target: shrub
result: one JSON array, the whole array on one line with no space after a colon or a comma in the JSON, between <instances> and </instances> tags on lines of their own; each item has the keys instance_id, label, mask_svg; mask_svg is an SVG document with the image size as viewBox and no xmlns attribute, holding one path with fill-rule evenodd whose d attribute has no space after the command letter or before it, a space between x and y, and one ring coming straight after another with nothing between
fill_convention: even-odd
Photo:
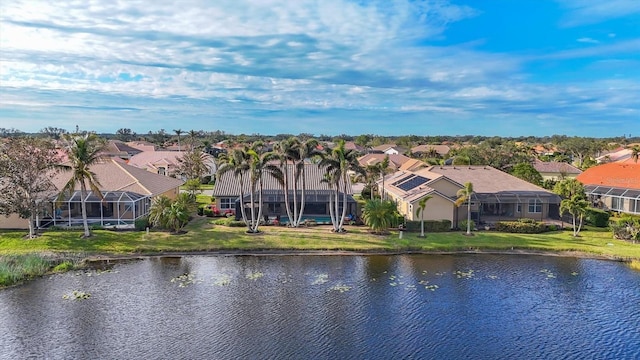
<instances>
[{"instance_id":1,"label":"shrub","mask_svg":"<svg viewBox=\"0 0 640 360\"><path fill-rule=\"evenodd\" d=\"M629 216L623 216L622 218L616 219L612 221L610 226L613 233L614 238L624 240L640 240L640 219Z\"/></svg>"},{"instance_id":2,"label":"shrub","mask_svg":"<svg viewBox=\"0 0 640 360\"><path fill-rule=\"evenodd\" d=\"M425 232L445 232L451 230L451 220L424 220L424 228ZM407 231L418 232L421 230L421 221L408 221L406 224Z\"/></svg>"},{"instance_id":3,"label":"shrub","mask_svg":"<svg viewBox=\"0 0 640 360\"><path fill-rule=\"evenodd\" d=\"M212 178L211 174L206 176L202 177L200 181L201 181L201 184L209 184L211 182Z\"/></svg>"},{"instance_id":4,"label":"shrub","mask_svg":"<svg viewBox=\"0 0 640 360\"><path fill-rule=\"evenodd\" d=\"M599 209L593 208L588 208L585 216L585 220L586 224L594 226L603 228L608 226L609 222L610 214L607 212Z\"/></svg>"},{"instance_id":5,"label":"shrub","mask_svg":"<svg viewBox=\"0 0 640 360\"><path fill-rule=\"evenodd\" d=\"M217 225L228 226L230 221L234 220L233 219L227 218L218 218L213 221L214 224Z\"/></svg>"},{"instance_id":6,"label":"shrub","mask_svg":"<svg viewBox=\"0 0 640 360\"><path fill-rule=\"evenodd\" d=\"M206 205L200 205L199 207L198 205L197 211L197 215L202 216L204 215L204 206Z\"/></svg>"},{"instance_id":7,"label":"shrub","mask_svg":"<svg viewBox=\"0 0 640 360\"><path fill-rule=\"evenodd\" d=\"M466 220L461 220L459 225L460 229L465 230L467 229L467 220L465 219ZM472 220L471 219L470 226L471 230L474 230L475 228L475 222Z\"/></svg>"},{"instance_id":8,"label":"shrub","mask_svg":"<svg viewBox=\"0 0 640 360\"><path fill-rule=\"evenodd\" d=\"M75 267L73 263L69 261L65 261L55 266L53 269L54 272L64 272L69 271L74 269Z\"/></svg>"},{"instance_id":9,"label":"shrub","mask_svg":"<svg viewBox=\"0 0 640 360\"><path fill-rule=\"evenodd\" d=\"M145 231L147 227L150 227L149 220L150 219L146 216L135 220L134 225L135 230L140 231Z\"/></svg>"},{"instance_id":10,"label":"shrub","mask_svg":"<svg viewBox=\"0 0 640 360\"><path fill-rule=\"evenodd\" d=\"M528 218L523 218L516 220L521 223L535 224L539 222L534 219Z\"/></svg>"},{"instance_id":11,"label":"shrub","mask_svg":"<svg viewBox=\"0 0 640 360\"><path fill-rule=\"evenodd\" d=\"M242 227L246 226L245 222L240 220L241 221L232 220L228 222L228 226L231 227Z\"/></svg>"},{"instance_id":12,"label":"shrub","mask_svg":"<svg viewBox=\"0 0 640 360\"><path fill-rule=\"evenodd\" d=\"M556 231L558 230L558 226L554 224L551 224L547 226L547 231Z\"/></svg>"},{"instance_id":13,"label":"shrub","mask_svg":"<svg viewBox=\"0 0 640 360\"><path fill-rule=\"evenodd\" d=\"M214 211L210 208L204 208L203 211L203 215L207 216L208 217L214 217Z\"/></svg>"},{"instance_id":14,"label":"shrub","mask_svg":"<svg viewBox=\"0 0 640 360\"><path fill-rule=\"evenodd\" d=\"M524 233L528 234L541 233L549 230L544 223L535 221L531 222L529 220L525 221L501 221L496 223L495 230L500 232L517 233Z\"/></svg>"}]
</instances>

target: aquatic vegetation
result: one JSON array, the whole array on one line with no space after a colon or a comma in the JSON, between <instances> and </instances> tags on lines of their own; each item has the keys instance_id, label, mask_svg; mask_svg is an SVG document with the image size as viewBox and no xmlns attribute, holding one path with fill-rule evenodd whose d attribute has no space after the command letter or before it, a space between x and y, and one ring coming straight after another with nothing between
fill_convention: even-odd
<instances>
[{"instance_id":1,"label":"aquatic vegetation","mask_svg":"<svg viewBox=\"0 0 640 360\"><path fill-rule=\"evenodd\" d=\"M351 290L351 287L343 284L337 284L339 285L335 285L330 288L329 291L337 291L341 293Z\"/></svg>"},{"instance_id":2,"label":"aquatic vegetation","mask_svg":"<svg viewBox=\"0 0 640 360\"><path fill-rule=\"evenodd\" d=\"M440 287L437 285L428 285L424 287L426 288L425 289L432 291L434 291Z\"/></svg>"},{"instance_id":3,"label":"aquatic vegetation","mask_svg":"<svg viewBox=\"0 0 640 360\"><path fill-rule=\"evenodd\" d=\"M201 279L197 279L193 273L186 273L181 275L180 275L171 279L172 284L173 283L178 283L178 287L186 287L195 284L200 283L203 281Z\"/></svg>"},{"instance_id":4,"label":"aquatic vegetation","mask_svg":"<svg viewBox=\"0 0 640 360\"><path fill-rule=\"evenodd\" d=\"M323 284L327 282L328 282L328 274L320 274L316 275L315 279L312 283L312 285L316 285Z\"/></svg>"},{"instance_id":5,"label":"aquatic vegetation","mask_svg":"<svg viewBox=\"0 0 640 360\"><path fill-rule=\"evenodd\" d=\"M43 275L48 272L51 266L51 261L37 254L29 254L27 255L5 256L0 256L0 286L8 286L30 278Z\"/></svg>"},{"instance_id":6,"label":"aquatic vegetation","mask_svg":"<svg viewBox=\"0 0 640 360\"><path fill-rule=\"evenodd\" d=\"M264 275L264 273L260 272L251 272L253 273L249 273L246 275L246 279L253 280L255 281L256 280L263 277Z\"/></svg>"},{"instance_id":7,"label":"aquatic vegetation","mask_svg":"<svg viewBox=\"0 0 640 360\"><path fill-rule=\"evenodd\" d=\"M213 278L214 282L214 285L219 286L227 286L231 284L231 278L227 275L220 275L222 276L215 277Z\"/></svg>"},{"instance_id":8,"label":"aquatic vegetation","mask_svg":"<svg viewBox=\"0 0 640 360\"><path fill-rule=\"evenodd\" d=\"M455 271L454 274L455 274L457 278L461 278L470 279L474 277L475 276L474 271L475 270L469 270L465 272L463 271Z\"/></svg>"},{"instance_id":9,"label":"aquatic vegetation","mask_svg":"<svg viewBox=\"0 0 640 360\"><path fill-rule=\"evenodd\" d=\"M572 276L576 276L580 274L577 272L572 272L571 274Z\"/></svg>"},{"instance_id":10,"label":"aquatic vegetation","mask_svg":"<svg viewBox=\"0 0 640 360\"><path fill-rule=\"evenodd\" d=\"M640 271L640 260L633 260L629 263L629 267L632 269Z\"/></svg>"},{"instance_id":11,"label":"aquatic vegetation","mask_svg":"<svg viewBox=\"0 0 640 360\"><path fill-rule=\"evenodd\" d=\"M75 269L75 265L70 261L65 261L55 266L52 271L55 272L65 272L70 271Z\"/></svg>"},{"instance_id":12,"label":"aquatic vegetation","mask_svg":"<svg viewBox=\"0 0 640 360\"><path fill-rule=\"evenodd\" d=\"M74 291L69 294L65 294L61 297L66 300L85 300L90 298L91 296L90 294L83 291L74 290Z\"/></svg>"},{"instance_id":13,"label":"aquatic vegetation","mask_svg":"<svg viewBox=\"0 0 640 360\"><path fill-rule=\"evenodd\" d=\"M556 275L554 273L547 269L543 269L539 271L542 272L540 273L546 274L546 278L549 279L557 278L556 277Z\"/></svg>"},{"instance_id":14,"label":"aquatic vegetation","mask_svg":"<svg viewBox=\"0 0 640 360\"><path fill-rule=\"evenodd\" d=\"M498 276L494 275L488 275L487 278L494 280L494 279L498 279Z\"/></svg>"},{"instance_id":15,"label":"aquatic vegetation","mask_svg":"<svg viewBox=\"0 0 640 360\"><path fill-rule=\"evenodd\" d=\"M406 286L405 289L408 290L414 290L416 289L416 285L415 285L410 284Z\"/></svg>"}]
</instances>

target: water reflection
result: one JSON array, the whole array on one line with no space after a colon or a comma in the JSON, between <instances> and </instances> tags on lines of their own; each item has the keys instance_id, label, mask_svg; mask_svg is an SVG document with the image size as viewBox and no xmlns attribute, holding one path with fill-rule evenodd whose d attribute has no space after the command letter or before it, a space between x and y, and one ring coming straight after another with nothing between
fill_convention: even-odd
<instances>
[{"instance_id":1,"label":"water reflection","mask_svg":"<svg viewBox=\"0 0 640 360\"><path fill-rule=\"evenodd\" d=\"M2 358L231 358L369 358L640 358L638 320L640 313L640 274L618 263L568 258L513 256L416 255L412 256L237 256L153 258L114 266L111 272L91 271L56 275L0 292L0 328L5 329L0 335ZM84 301L64 300L61 296L74 290L86 291L92 296Z\"/></svg>"}]
</instances>

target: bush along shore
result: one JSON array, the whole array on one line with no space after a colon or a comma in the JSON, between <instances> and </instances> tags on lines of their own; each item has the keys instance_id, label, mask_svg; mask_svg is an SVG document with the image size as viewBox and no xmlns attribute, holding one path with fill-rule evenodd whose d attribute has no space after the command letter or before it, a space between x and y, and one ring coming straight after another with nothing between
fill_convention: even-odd
<instances>
[{"instance_id":1,"label":"bush along shore","mask_svg":"<svg viewBox=\"0 0 640 360\"><path fill-rule=\"evenodd\" d=\"M177 235L159 231L127 231L93 230L94 236L88 239L81 239L82 232L78 230L45 231L36 239L25 240L23 231L0 231L0 286L15 284L54 271L67 271L81 266L85 258L123 258L142 255L217 253L316 253L320 252L335 253L371 254L482 252L554 254L600 258L631 262L633 260L640 261L640 244L613 238L611 230L592 227L588 227L577 237L572 236L570 229L533 233L509 233L494 231L476 231L472 237L464 236L462 231L427 232L425 237L420 237L420 232L391 230L387 235L372 235L367 227L359 226L347 226L347 232L338 234L330 232L330 226L305 227L296 229L280 226L262 226L259 234L246 234L245 228L221 225L222 221L204 217L194 218L184 229L184 233Z\"/></svg>"}]
</instances>

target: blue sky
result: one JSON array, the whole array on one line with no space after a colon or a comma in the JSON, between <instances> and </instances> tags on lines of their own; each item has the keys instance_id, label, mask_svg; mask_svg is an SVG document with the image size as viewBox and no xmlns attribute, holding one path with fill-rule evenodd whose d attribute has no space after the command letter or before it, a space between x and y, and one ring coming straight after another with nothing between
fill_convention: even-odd
<instances>
[{"instance_id":1,"label":"blue sky","mask_svg":"<svg viewBox=\"0 0 640 360\"><path fill-rule=\"evenodd\" d=\"M66 1L13 0L0 2L0 127L34 131L50 126L112 132L125 127L140 133L161 130L221 130L228 133L299 134L461 135L465 134L511 136L559 134L602 137L640 134L640 1L631 0L296 0Z\"/></svg>"}]
</instances>

